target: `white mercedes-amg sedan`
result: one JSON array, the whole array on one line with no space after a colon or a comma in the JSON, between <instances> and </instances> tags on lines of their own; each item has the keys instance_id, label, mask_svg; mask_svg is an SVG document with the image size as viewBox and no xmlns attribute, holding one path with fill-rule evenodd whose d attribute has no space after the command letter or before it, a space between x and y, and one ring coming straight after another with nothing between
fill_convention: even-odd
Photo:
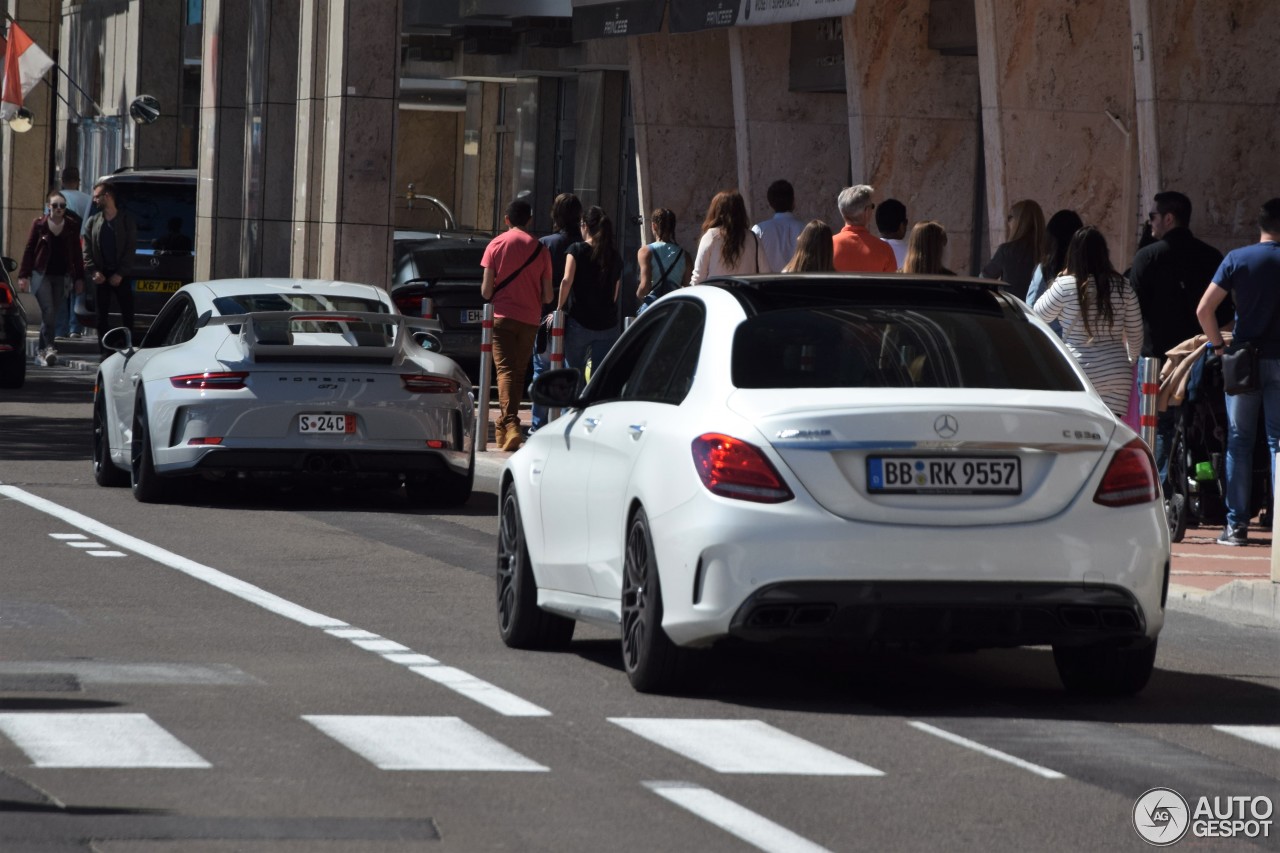
<instances>
[{"instance_id":1,"label":"white mercedes-amg sedan","mask_svg":"<svg viewBox=\"0 0 1280 853\"><path fill-rule=\"evenodd\" d=\"M993 282L956 277L788 275L717 281L669 294L632 325L582 387L576 371L549 371L534 384L534 399L565 410L508 460L501 478L496 610L502 640L517 648L563 647L578 619L619 630L624 667L635 690L662 691L684 687L698 649L731 640L940 650L1049 645L1067 689L1115 696L1140 691L1151 675L1167 592L1171 548L1153 461L1143 440L1111 414L1056 335Z\"/></svg>"},{"instance_id":2,"label":"white mercedes-amg sedan","mask_svg":"<svg viewBox=\"0 0 1280 853\"><path fill-rule=\"evenodd\" d=\"M310 482L404 486L411 502L430 505L456 505L467 501L473 485L475 418L471 384L459 366L438 352L432 324L400 315L385 290L368 285L330 281L268 278L201 282L185 285L168 301L138 346L124 327L106 332L101 344L114 353L103 360L95 383L93 417L93 465L96 482L104 486L131 484L134 497L143 502L164 501L179 485L205 479L273 478Z\"/></svg>"}]
</instances>

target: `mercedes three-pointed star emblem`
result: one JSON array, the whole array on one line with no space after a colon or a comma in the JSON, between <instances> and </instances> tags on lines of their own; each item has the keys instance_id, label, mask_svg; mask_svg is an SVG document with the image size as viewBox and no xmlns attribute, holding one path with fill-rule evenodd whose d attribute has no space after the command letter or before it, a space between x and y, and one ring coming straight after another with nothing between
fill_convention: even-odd
<instances>
[{"instance_id":1,"label":"mercedes three-pointed star emblem","mask_svg":"<svg viewBox=\"0 0 1280 853\"><path fill-rule=\"evenodd\" d=\"M933 426L934 430L941 438L948 439L956 435L958 431L958 423L956 418L949 414L945 414L938 417L934 422Z\"/></svg>"}]
</instances>

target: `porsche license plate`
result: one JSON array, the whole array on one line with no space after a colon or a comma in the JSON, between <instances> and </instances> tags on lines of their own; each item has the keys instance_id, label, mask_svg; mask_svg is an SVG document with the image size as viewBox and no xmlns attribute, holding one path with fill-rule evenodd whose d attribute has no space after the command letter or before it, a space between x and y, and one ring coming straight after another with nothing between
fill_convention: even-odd
<instances>
[{"instance_id":1,"label":"porsche license plate","mask_svg":"<svg viewBox=\"0 0 1280 853\"><path fill-rule=\"evenodd\" d=\"M162 280L136 279L134 288L135 292L144 293L173 293L181 288L182 282L174 280Z\"/></svg>"},{"instance_id":2,"label":"porsche license plate","mask_svg":"<svg viewBox=\"0 0 1280 853\"><path fill-rule=\"evenodd\" d=\"M867 459L867 477L868 491L872 493L1018 495L1022 492L1020 462L1019 457L882 457L874 456Z\"/></svg>"},{"instance_id":3,"label":"porsche license plate","mask_svg":"<svg viewBox=\"0 0 1280 853\"><path fill-rule=\"evenodd\" d=\"M483 309L467 309L460 311L460 322L469 325L478 324L482 322L484 313Z\"/></svg>"},{"instance_id":4,"label":"porsche license plate","mask_svg":"<svg viewBox=\"0 0 1280 853\"><path fill-rule=\"evenodd\" d=\"M356 430L356 417L351 414L304 414L299 416L299 432L303 434L354 434Z\"/></svg>"}]
</instances>

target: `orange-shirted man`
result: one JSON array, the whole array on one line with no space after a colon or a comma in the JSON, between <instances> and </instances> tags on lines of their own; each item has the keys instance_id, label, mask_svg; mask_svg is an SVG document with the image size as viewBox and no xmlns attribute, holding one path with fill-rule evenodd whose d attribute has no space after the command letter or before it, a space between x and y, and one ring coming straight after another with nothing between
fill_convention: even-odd
<instances>
[{"instance_id":1,"label":"orange-shirted man","mask_svg":"<svg viewBox=\"0 0 1280 853\"><path fill-rule=\"evenodd\" d=\"M855 185L844 189L838 196L838 206L845 223L845 227L833 237L833 258L835 270L839 272L895 272L898 267L893 250L888 244L871 233L867 227L872 218L875 206L871 199L874 192L873 187L866 185Z\"/></svg>"}]
</instances>

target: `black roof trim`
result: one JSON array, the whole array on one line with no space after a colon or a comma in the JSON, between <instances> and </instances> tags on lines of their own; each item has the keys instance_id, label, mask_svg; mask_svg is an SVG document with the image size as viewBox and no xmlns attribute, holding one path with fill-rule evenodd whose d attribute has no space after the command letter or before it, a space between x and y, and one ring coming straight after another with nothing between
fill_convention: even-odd
<instances>
[{"instance_id":1,"label":"black roof trim","mask_svg":"<svg viewBox=\"0 0 1280 853\"><path fill-rule=\"evenodd\" d=\"M952 289L959 287L978 287L990 290L997 290L1005 284L998 280L964 276L928 275L897 273L779 273L729 277L716 277L700 283L729 289L744 287L761 291L786 288L799 283L808 284L827 284L833 287L855 285L921 285Z\"/></svg>"}]
</instances>

